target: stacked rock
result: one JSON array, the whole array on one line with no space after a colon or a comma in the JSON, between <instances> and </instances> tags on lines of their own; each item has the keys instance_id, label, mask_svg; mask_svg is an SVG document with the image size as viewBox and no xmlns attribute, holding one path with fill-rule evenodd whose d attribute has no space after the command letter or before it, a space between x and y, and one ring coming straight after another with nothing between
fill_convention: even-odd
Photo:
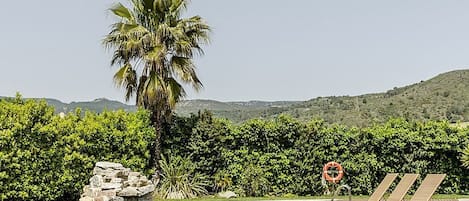
<instances>
[{"instance_id":1,"label":"stacked rock","mask_svg":"<svg viewBox=\"0 0 469 201\"><path fill-rule=\"evenodd\" d=\"M152 193L156 187L145 176L138 172L133 172L128 168L123 167L123 165L118 163L104 162L97 162L93 171L94 176L90 178L90 185L86 185L83 189L83 193L79 201L150 201L152 197Z\"/></svg>"}]
</instances>

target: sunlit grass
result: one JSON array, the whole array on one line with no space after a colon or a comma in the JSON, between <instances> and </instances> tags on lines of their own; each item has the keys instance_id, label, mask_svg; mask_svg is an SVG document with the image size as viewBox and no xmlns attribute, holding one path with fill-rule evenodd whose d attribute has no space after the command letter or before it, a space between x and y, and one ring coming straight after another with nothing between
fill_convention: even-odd
<instances>
[{"instance_id":1,"label":"sunlit grass","mask_svg":"<svg viewBox=\"0 0 469 201\"><path fill-rule=\"evenodd\" d=\"M206 197L191 199L179 200L181 201L185 201L189 200L194 201L228 201L226 200L233 201L255 201L260 200L258 201L273 200L304 200L327 199L331 199L333 196L300 196L278 197L242 197L226 199L224 198L219 198L212 196L206 196ZM469 199L469 195L447 194L437 194L432 196L432 200L454 200L461 199L466 198L464 199ZM361 195L362 196L352 196L352 201L367 201L369 196L365 196ZM349 197L347 196L339 196L335 198L345 201L348 201ZM404 199L409 200L413 196L408 194ZM155 199L155 201L164 201L159 199ZM174 201L179 201L177 200L171 200Z\"/></svg>"}]
</instances>

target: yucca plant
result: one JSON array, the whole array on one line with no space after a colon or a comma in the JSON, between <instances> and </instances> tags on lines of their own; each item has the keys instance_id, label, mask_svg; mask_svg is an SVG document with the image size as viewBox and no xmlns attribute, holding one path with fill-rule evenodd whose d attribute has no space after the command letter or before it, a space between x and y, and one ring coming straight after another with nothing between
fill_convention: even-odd
<instances>
[{"instance_id":1,"label":"yucca plant","mask_svg":"<svg viewBox=\"0 0 469 201\"><path fill-rule=\"evenodd\" d=\"M155 197L159 198L168 199L179 199L194 198L203 195L207 194L206 188L209 184L207 177L205 175L195 172L195 165L190 161L189 157L183 158L179 156L174 157L170 155L167 160L164 156L161 156L160 164L161 170L161 179L157 188L155 191Z\"/></svg>"},{"instance_id":2,"label":"yucca plant","mask_svg":"<svg viewBox=\"0 0 469 201\"><path fill-rule=\"evenodd\" d=\"M221 192L225 191L228 187L232 185L232 180L231 176L227 173L223 171L219 172L217 172L214 176L214 190L218 192L218 191Z\"/></svg>"},{"instance_id":3,"label":"yucca plant","mask_svg":"<svg viewBox=\"0 0 469 201\"><path fill-rule=\"evenodd\" d=\"M469 144L464 151L463 149L463 154L461 160L463 164L463 166L466 166L464 167L469 168Z\"/></svg>"}]
</instances>

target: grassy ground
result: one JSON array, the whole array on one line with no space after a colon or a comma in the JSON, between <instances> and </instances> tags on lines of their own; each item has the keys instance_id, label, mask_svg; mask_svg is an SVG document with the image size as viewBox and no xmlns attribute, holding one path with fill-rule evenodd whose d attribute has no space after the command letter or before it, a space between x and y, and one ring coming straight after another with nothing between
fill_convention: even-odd
<instances>
[{"instance_id":1,"label":"grassy ground","mask_svg":"<svg viewBox=\"0 0 469 201\"><path fill-rule=\"evenodd\" d=\"M233 201L255 201L278 200L302 200L325 199L330 199L333 197L329 196L300 196L296 197L245 197L226 199L223 198L207 197L192 199L189 200L193 201L226 201L228 200ZM469 195L444 194L438 194L432 196L432 200L439 200L448 201L460 199L469 199ZM367 201L367 200L369 196L352 196L352 200L355 201ZM344 201L348 201L348 196L340 196L336 198ZM405 197L405 200L410 200L411 196L410 195ZM158 199L154 201L164 201L162 200L158 200ZM186 201L188 200L184 200L182 201ZM178 200L173 200L176 201Z\"/></svg>"}]
</instances>

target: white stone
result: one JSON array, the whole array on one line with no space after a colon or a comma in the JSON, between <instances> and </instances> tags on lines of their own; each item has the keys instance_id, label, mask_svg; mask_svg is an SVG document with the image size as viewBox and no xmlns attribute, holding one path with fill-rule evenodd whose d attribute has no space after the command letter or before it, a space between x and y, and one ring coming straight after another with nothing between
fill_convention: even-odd
<instances>
[{"instance_id":1,"label":"white stone","mask_svg":"<svg viewBox=\"0 0 469 201\"><path fill-rule=\"evenodd\" d=\"M129 177L134 176L135 177L139 177L141 174L138 172L129 172Z\"/></svg>"},{"instance_id":2,"label":"white stone","mask_svg":"<svg viewBox=\"0 0 469 201\"><path fill-rule=\"evenodd\" d=\"M125 188L119 192L118 193L117 195L119 196L126 197L131 197L138 196L139 192L136 187L127 187Z\"/></svg>"},{"instance_id":3,"label":"white stone","mask_svg":"<svg viewBox=\"0 0 469 201\"><path fill-rule=\"evenodd\" d=\"M139 190L138 196L142 196L154 191L155 187L155 186L151 184L143 187L141 187L137 188L138 192Z\"/></svg>"},{"instance_id":4,"label":"white stone","mask_svg":"<svg viewBox=\"0 0 469 201\"><path fill-rule=\"evenodd\" d=\"M97 188L101 187L101 186L103 182L103 177L100 175L96 175L94 176L89 179L90 183L90 187L93 188Z\"/></svg>"},{"instance_id":5,"label":"white stone","mask_svg":"<svg viewBox=\"0 0 469 201\"><path fill-rule=\"evenodd\" d=\"M128 198L138 201L152 201L152 193L155 189L155 185L139 172L132 172L131 169L123 167L120 163L98 162L93 170L94 176L90 178L90 185L85 186L83 189L82 198L80 201L124 201ZM174 194L173 196L177 198L181 194Z\"/></svg>"},{"instance_id":6,"label":"white stone","mask_svg":"<svg viewBox=\"0 0 469 201\"><path fill-rule=\"evenodd\" d=\"M83 195L86 197L97 197L100 192L101 192L101 188L88 188L84 189Z\"/></svg>"},{"instance_id":7,"label":"white stone","mask_svg":"<svg viewBox=\"0 0 469 201\"><path fill-rule=\"evenodd\" d=\"M119 163L105 162L97 162L95 166L104 169L112 168L113 169L124 169L123 165Z\"/></svg>"},{"instance_id":8,"label":"white stone","mask_svg":"<svg viewBox=\"0 0 469 201\"><path fill-rule=\"evenodd\" d=\"M123 168L125 169L121 169L117 171L117 177L124 178L124 177L128 177L129 173L130 173L130 169L128 168Z\"/></svg>"},{"instance_id":9,"label":"white stone","mask_svg":"<svg viewBox=\"0 0 469 201\"><path fill-rule=\"evenodd\" d=\"M78 200L81 201L94 201L94 198L93 198L86 196L87 197L82 197Z\"/></svg>"},{"instance_id":10,"label":"white stone","mask_svg":"<svg viewBox=\"0 0 469 201\"><path fill-rule=\"evenodd\" d=\"M110 183L122 183L123 179L121 178L112 178L110 181Z\"/></svg>"},{"instance_id":11,"label":"white stone","mask_svg":"<svg viewBox=\"0 0 469 201\"><path fill-rule=\"evenodd\" d=\"M145 186L151 184L148 179L144 178L146 177L142 177L136 182L136 186L139 187Z\"/></svg>"},{"instance_id":12,"label":"white stone","mask_svg":"<svg viewBox=\"0 0 469 201\"><path fill-rule=\"evenodd\" d=\"M109 201L124 201L124 198L122 197L114 196L116 197L111 197L111 200Z\"/></svg>"},{"instance_id":13,"label":"white stone","mask_svg":"<svg viewBox=\"0 0 469 201\"><path fill-rule=\"evenodd\" d=\"M106 196L111 197L116 196L118 191L122 190L120 189L115 189L111 190L104 190L98 193L97 196L97 197L102 196Z\"/></svg>"},{"instance_id":14,"label":"white stone","mask_svg":"<svg viewBox=\"0 0 469 201\"><path fill-rule=\"evenodd\" d=\"M102 183L101 188L104 190L115 189L119 189L123 186L122 185L121 183Z\"/></svg>"},{"instance_id":15,"label":"white stone","mask_svg":"<svg viewBox=\"0 0 469 201\"><path fill-rule=\"evenodd\" d=\"M94 198L95 201L109 201L112 199L110 197L106 196L102 196Z\"/></svg>"},{"instance_id":16,"label":"white stone","mask_svg":"<svg viewBox=\"0 0 469 201\"><path fill-rule=\"evenodd\" d=\"M221 192L217 194L218 197L225 198L232 198L237 197L237 194L231 191L223 191L225 192Z\"/></svg>"},{"instance_id":17,"label":"white stone","mask_svg":"<svg viewBox=\"0 0 469 201\"><path fill-rule=\"evenodd\" d=\"M104 169L97 167L96 166L93 170L93 174L95 175L99 175L109 177L117 177L119 172L119 170L109 169Z\"/></svg>"}]
</instances>

